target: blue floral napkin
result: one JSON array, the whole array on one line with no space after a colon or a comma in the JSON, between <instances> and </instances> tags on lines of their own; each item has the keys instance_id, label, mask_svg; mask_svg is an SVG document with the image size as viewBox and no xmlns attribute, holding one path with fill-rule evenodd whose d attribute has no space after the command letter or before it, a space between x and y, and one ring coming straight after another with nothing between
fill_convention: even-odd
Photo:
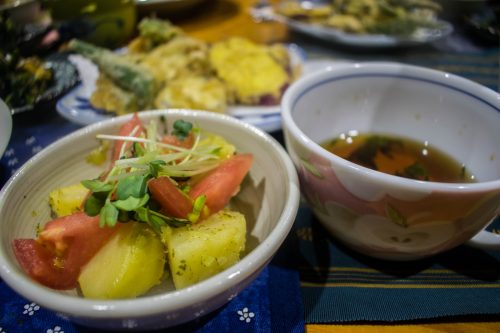
<instances>
[{"instance_id":1,"label":"blue floral napkin","mask_svg":"<svg viewBox=\"0 0 500 333\"><path fill-rule=\"evenodd\" d=\"M299 333L304 332L303 312L298 275L297 271L271 264L261 273L257 279L238 296L218 311L198 320L162 331L163 332L194 332L199 333L222 332L288 332ZM58 333L71 333L80 332L97 333L102 331L92 328L80 326L60 317L39 305L18 295L2 281L0 281L0 333L29 332Z\"/></svg>"}]
</instances>

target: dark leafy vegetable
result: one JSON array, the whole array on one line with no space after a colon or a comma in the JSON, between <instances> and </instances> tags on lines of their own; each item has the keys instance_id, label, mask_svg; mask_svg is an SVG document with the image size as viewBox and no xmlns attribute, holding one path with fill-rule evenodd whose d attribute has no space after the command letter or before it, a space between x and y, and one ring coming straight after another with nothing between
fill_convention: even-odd
<instances>
[{"instance_id":1,"label":"dark leafy vegetable","mask_svg":"<svg viewBox=\"0 0 500 333\"><path fill-rule=\"evenodd\" d=\"M34 104L37 100L54 82L54 76L52 70L39 58L34 56L30 57L23 57L20 53L18 46L18 42L22 39L22 32L14 26L4 13L0 13L0 78L0 96L11 108Z\"/></svg>"},{"instance_id":2,"label":"dark leafy vegetable","mask_svg":"<svg viewBox=\"0 0 500 333\"><path fill-rule=\"evenodd\" d=\"M173 130L172 134L174 135L181 140L182 140L186 139L190 132L193 126L190 122L187 122L181 119L174 122L173 126Z\"/></svg>"},{"instance_id":3,"label":"dark leafy vegetable","mask_svg":"<svg viewBox=\"0 0 500 333\"><path fill-rule=\"evenodd\" d=\"M429 177L428 172L424 166L420 163L417 160L416 162L412 164L405 168L403 173L399 174L399 173L396 175L403 177L419 180L429 180Z\"/></svg>"}]
</instances>

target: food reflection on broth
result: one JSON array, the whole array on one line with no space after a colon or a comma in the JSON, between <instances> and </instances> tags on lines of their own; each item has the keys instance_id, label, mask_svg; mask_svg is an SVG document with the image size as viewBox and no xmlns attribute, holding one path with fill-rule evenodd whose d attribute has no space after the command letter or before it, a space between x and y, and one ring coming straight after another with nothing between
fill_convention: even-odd
<instances>
[{"instance_id":1,"label":"food reflection on broth","mask_svg":"<svg viewBox=\"0 0 500 333\"><path fill-rule=\"evenodd\" d=\"M334 154L362 166L393 175L417 180L452 183L466 183L475 182L475 178L464 165L460 163L444 152L430 145L427 141L419 142L409 138L390 134L362 133L355 131L349 131L348 133L344 133L333 139L320 143L322 147Z\"/></svg>"}]
</instances>

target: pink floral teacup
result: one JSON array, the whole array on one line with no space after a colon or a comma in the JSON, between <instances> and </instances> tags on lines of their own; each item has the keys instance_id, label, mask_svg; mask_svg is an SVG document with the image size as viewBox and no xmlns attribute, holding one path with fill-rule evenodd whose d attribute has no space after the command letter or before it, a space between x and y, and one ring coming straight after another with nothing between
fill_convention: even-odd
<instances>
[{"instance_id":1,"label":"pink floral teacup","mask_svg":"<svg viewBox=\"0 0 500 333\"><path fill-rule=\"evenodd\" d=\"M500 249L500 235L483 230L500 213L500 95L487 87L448 73L396 63L357 63L332 66L304 77L292 85L285 94L282 104L282 119L286 146L299 173L302 194L317 217L333 236L357 251L375 257L392 260L413 260L433 255L466 243L483 247ZM421 142L428 142L466 166L475 177L476 183L444 183L409 179L380 172L358 165L331 153L320 146L322 142L352 131L363 133L387 133Z\"/></svg>"}]
</instances>

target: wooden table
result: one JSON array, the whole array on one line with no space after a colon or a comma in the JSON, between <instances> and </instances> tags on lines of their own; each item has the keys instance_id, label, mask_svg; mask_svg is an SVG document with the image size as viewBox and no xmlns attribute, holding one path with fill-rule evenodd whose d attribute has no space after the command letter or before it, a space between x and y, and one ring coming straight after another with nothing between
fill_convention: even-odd
<instances>
[{"instance_id":1,"label":"wooden table","mask_svg":"<svg viewBox=\"0 0 500 333\"><path fill-rule=\"evenodd\" d=\"M261 43L288 42L294 41L292 33L282 24L274 22L256 23L249 14L249 9L256 2L252 0L209 0L190 11L181 15L174 14L167 17L186 31L191 36L207 41L216 41L229 36L242 36ZM462 332L487 333L500 332L500 320L495 322L427 323L404 325L395 324L391 325L384 324L370 325L307 325L305 330L309 333L322 333L326 332L347 333L368 333L372 332L395 333L413 333Z\"/></svg>"},{"instance_id":2,"label":"wooden table","mask_svg":"<svg viewBox=\"0 0 500 333\"><path fill-rule=\"evenodd\" d=\"M173 14L166 16L176 24L180 26L188 33L193 36L209 42L216 41L229 36L239 36L246 37L256 42L264 43L285 42L291 41L291 35L286 26L274 22L256 23L249 14L250 8L255 2L255 0L209 0L189 11L189 13ZM272 0L273 4L278 1Z\"/></svg>"}]
</instances>

